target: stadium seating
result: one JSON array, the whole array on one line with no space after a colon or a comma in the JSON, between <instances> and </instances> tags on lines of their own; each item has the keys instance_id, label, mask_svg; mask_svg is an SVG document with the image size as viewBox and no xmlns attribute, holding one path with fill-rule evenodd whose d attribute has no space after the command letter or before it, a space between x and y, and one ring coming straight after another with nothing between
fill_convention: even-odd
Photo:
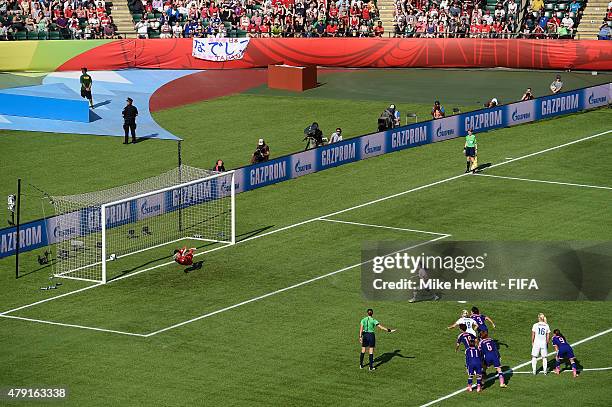
<instances>
[{"instance_id":1,"label":"stadium seating","mask_svg":"<svg viewBox=\"0 0 612 407\"><path fill-rule=\"evenodd\" d=\"M6 8L0 8L0 39L13 40L42 40L114 38L116 29L111 16L112 2L101 0L75 0L58 3L40 2L18 2L14 0L9 0Z\"/></svg>"},{"instance_id":2,"label":"stadium seating","mask_svg":"<svg viewBox=\"0 0 612 407\"><path fill-rule=\"evenodd\" d=\"M484 0L480 2L474 2L462 0L422 0L418 1L406 0L394 0L395 4L394 23L396 37L457 38L469 37L476 38L508 38L515 37L518 30L519 14L521 7L521 0Z\"/></svg>"},{"instance_id":3,"label":"stadium seating","mask_svg":"<svg viewBox=\"0 0 612 407\"><path fill-rule=\"evenodd\" d=\"M544 9L540 11L534 11L530 5L525 9L522 18L521 36L524 38L572 38L576 35L576 30L580 22L586 4L586 0L544 0Z\"/></svg>"},{"instance_id":4,"label":"stadium seating","mask_svg":"<svg viewBox=\"0 0 612 407\"><path fill-rule=\"evenodd\" d=\"M326 1L280 0L246 0L244 8L238 0L217 5L214 1L205 0L202 7L191 6L196 2L188 2L186 6L178 2L168 3L134 0L128 2L138 36L142 38L215 37L334 37L338 36L359 37L369 37L382 34L381 28L377 28L379 19L379 13L374 0L352 1L354 8L349 0Z\"/></svg>"}]
</instances>

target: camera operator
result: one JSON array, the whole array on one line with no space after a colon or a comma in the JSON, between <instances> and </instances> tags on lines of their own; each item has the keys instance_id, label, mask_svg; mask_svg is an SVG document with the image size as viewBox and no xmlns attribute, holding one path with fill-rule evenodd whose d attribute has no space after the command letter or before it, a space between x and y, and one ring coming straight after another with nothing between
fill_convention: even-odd
<instances>
[{"instance_id":1,"label":"camera operator","mask_svg":"<svg viewBox=\"0 0 612 407\"><path fill-rule=\"evenodd\" d=\"M323 132L319 128L318 122L313 122L311 125L304 129L304 137L303 141L307 141L305 148L306 151L310 148L315 148L324 145L324 141Z\"/></svg>"},{"instance_id":2,"label":"camera operator","mask_svg":"<svg viewBox=\"0 0 612 407\"><path fill-rule=\"evenodd\" d=\"M269 146L265 143L264 139L259 139L257 147L252 156L251 160L251 164L264 162L269 160L270 150L269 151Z\"/></svg>"},{"instance_id":3,"label":"camera operator","mask_svg":"<svg viewBox=\"0 0 612 407\"><path fill-rule=\"evenodd\" d=\"M391 104L388 108L383 111L378 120L378 130L383 131L391 129L400 126L400 112L396 108L395 104Z\"/></svg>"}]
</instances>

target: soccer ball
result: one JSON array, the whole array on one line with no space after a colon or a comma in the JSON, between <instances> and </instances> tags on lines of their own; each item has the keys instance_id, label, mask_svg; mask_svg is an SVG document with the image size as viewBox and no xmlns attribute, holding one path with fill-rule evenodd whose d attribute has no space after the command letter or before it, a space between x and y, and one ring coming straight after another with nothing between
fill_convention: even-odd
<instances>
[{"instance_id":1,"label":"soccer ball","mask_svg":"<svg viewBox=\"0 0 612 407\"><path fill-rule=\"evenodd\" d=\"M114 261L116 258L116 254L110 254L109 259L110 261Z\"/></svg>"}]
</instances>

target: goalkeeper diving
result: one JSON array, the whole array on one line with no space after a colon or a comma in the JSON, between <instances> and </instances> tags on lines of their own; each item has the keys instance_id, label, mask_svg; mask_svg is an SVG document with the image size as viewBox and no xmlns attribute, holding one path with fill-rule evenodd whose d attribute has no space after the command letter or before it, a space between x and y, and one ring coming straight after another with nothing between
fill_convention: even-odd
<instances>
[{"instance_id":1,"label":"goalkeeper diving","mask_svg":"<svg viewBox=\"0 0 612 407\"><path fill-rule=\"evenodd\" d=\"M182 265L189 266L193 265L193 259L194 253L196 249L194 248L187 249L185 246L181 249L175 249L173 257L175 262Z\"/></svg>"}]
</instances>

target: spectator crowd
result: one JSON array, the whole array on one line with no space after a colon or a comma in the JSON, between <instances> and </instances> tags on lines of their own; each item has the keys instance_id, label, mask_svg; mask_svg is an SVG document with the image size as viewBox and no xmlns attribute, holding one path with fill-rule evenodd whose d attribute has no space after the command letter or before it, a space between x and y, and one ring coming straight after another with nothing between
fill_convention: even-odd
<instances>
[{"instance_id":1,"label":"spectator crowd","mask_svg":"<svg viewBox=\"0 0 612 407\"><path fill-rule=\"evenodd\" d=\"M384 32L374 0L223 0L219 1L209 0L130 0L129 4L135 21L135 28L140 38L219 37L239 36L258 37L362 37L382 36Z\"/></svg>"},{"instance_id":2,"label":"spectator crowd","mask_svg":"<svg viewBox=\"0 0 612 407\"><path fill-rule=\"evenodd\" d=\"M116 28L110 15L110 3L100 0L68 0L64 1L56 0L0 0L0 39L4 40L11 39L78 39L115 38Z\"/></svg>"},{"instance_id":3,"label":"spectator crowd","mask_svg":"<svg viewBox=\"0 0 612 407\"><path fill-rule=\"evenodd\" d=\"M608 4L605 16L604 15L603 24L599 27L598 40L612 40L612 0Z\"/></svg>"},{"instance_id":4,"label":"spectator crowd","mask_svg":"<svg viewBox=\"0 0 612 407\"><path fill-rule=\"evenodd\" d=\"M523 13L518 0L498 0L494 2L483 0L395 0L394 21L394 37L436 38L569 38L573 36L575 27L583 9L583 3L573 0L569 3L551 3L545 4L543 0L532 0Z\"/></svg>"}]
</instances>

